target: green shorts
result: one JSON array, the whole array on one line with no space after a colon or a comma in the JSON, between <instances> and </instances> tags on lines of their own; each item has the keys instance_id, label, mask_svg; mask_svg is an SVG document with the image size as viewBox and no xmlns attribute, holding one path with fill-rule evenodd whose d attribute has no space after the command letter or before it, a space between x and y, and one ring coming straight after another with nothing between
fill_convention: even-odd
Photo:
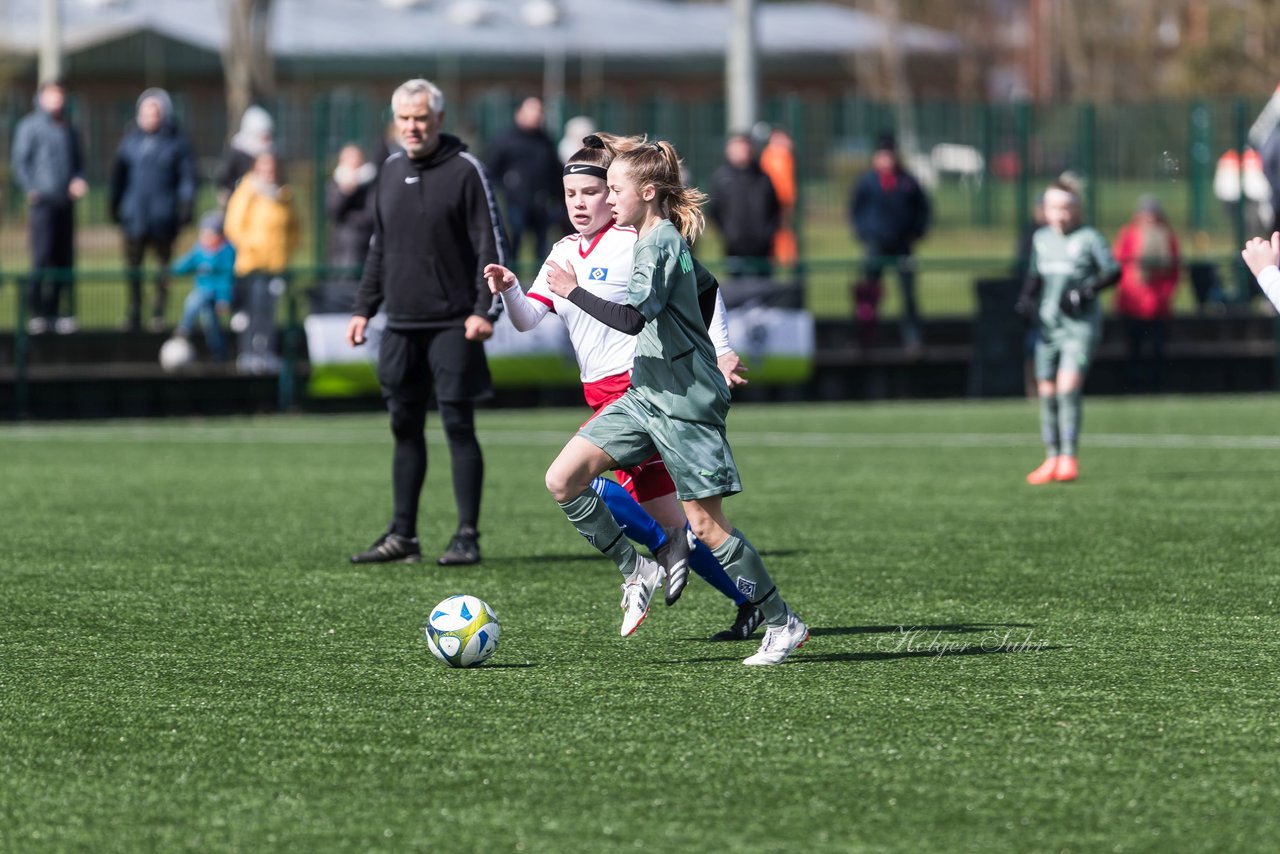
<instances>
[{"instance_id":1,"label":"green shorts","mask_svg":"<svg viewBox=\"0 0 1280 854\"><path fill-rule=\"evenodd\" d=\"M675 485L677 496L681 501L736 494L742 490L739 475L723 427L671 418L651 405L632 388L608 405L578 431L578 435L605 451L622 467L638 465L657 453L661 456Z\"/></svg>"},{"instance_id":2,"label":"green shorts","mask_svg":"<svg viewBox=\"0 0 1280 854\"><path fill-rule=\"evenodd\" d=\"M1090 327L1081 325L1082 328L1047 330L1042 327L1037 337L1034 356L1036 380L1045 381L1054 380L1060 370L1073 370L1082 375L1086 373L1092 361L1099 336Z\"/></svg>"}]
</instances>

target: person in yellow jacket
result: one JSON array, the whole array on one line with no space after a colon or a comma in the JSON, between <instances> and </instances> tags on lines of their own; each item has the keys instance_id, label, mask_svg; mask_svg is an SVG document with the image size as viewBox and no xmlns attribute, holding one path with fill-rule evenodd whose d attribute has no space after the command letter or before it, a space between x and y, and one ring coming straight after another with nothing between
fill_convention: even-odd
<instances>
[{"instance_id":1,"label":"person in yellow jacket","mask_svg":"<svg viewBox=\"0 0 1280 854\"><path fill-rule=\"evenodd\" d=\"M269 152L257 156L253 169L239 184L228 200L223 231L236 250L235 275L243 282L248 319L240 332L237 369L250 373L273 373L279 370L279 358L276 352L276 302L285 289L284 276L292 253L299 243L300 230L297 214L293 207L291 188L284 184L281 168L275 155Z\"/></svg>"}]
</instances>

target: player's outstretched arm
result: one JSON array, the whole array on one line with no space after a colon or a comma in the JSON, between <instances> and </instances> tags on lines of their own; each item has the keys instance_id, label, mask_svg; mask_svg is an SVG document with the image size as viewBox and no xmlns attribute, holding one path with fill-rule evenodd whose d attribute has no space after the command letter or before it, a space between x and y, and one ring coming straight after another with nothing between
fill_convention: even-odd
<instances>
[{"instance_id":1,"label":"player's outstretched arm","mask_svg":"<svg viewBox=\"0 0 1280 854\"><path fill-rule=\"evenodd\" d=\"M1270 240L1259 237L1251 238L1242 249L1242 258L1257 280L1264 293L1274 306L1280 309L1280 269L1276 268L1280 260L1280 230L1272 234Z\"/></svg>"},{"instance_id":2,"label":"player's outstretched arm","mask_svg":"<svg viewBox=\"0 0 1280 854\"><path fill-rule=\"evenodd\" d=\"M491 292L501 297L506 313L512 324L518 331L527 331L533 329L548 312L547 306L528 298L514 273L500 264L489 264L484 269L484 275Z\"/></svg>"},{"instance_id":3,"label":"player's outstretched arm","mask_svg":"<svg viewBox=\"0 0 1280 854\"><path fill-rule=\"evenodd\" d=\"M1269 239L1259 237L1255 237L1246 242L1241 254L1246 264L1256 278L1268 267L1276 266L1280 261L1280 231L1276 231Z\"/></svg>"},{"instance_id":4,"label":"player's outstretched arm","mask_svg":"<svg viewBox=\"0 0 1280 854\"><path fill-rule=\"evenodd\" d=\"M491 293L498 295L519 284L518 279L513 272L501 264L492 263L485 266L483 274L488 284Z\"/></svg>"}]
</instances>

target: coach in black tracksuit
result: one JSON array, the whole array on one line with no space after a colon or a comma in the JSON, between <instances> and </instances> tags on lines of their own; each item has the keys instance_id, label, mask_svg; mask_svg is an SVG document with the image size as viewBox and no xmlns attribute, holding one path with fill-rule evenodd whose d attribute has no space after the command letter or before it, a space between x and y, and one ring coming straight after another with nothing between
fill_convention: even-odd
<instances>
[{"instance_id":1,"label":"coach in black tracksuit","mask_svg":"<svg viewBox=\"0 0 1280 854\"><path fill-rule=\"evenodd\" d=\"M477 528L484 464L474 428L474 402L492 393L483 342L490 337L501 306L490 293L482 273L488 263L506 263L501 226L492 190L483 166L456 137L441 133L445 101L437 86L417 78L399 86L392 98L395 125L404 151L388 157L376 182L374 233L347 336L352 346L364 343L367 322L382 306L387 323L379 345L378 376L390 414L395 446L393 461L394 517L386 532L367 550L351 557L354 563L415 562L422 556L416 530L419 500L428 465L424 432L429 398L434 390L450 450L459 528L438 563L444 565L477 563L480 559Z\"/></svg>"}]
</instances>

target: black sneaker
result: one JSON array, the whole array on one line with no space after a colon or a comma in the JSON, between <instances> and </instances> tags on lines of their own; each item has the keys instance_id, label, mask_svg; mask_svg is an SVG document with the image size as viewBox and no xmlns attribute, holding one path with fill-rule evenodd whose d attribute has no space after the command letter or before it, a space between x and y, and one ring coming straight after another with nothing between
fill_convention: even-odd
<instances>
[{"instance_id":1,"label":"black sneaker","mask_svg":"<svg viewBox=\"0 0 1280 854\"><path fill-rule=\"evenodd\" d=\"M718 632L709 639L713 641L729 641L746 640L760 626L764 619L763 614L751 603L747 602L739 606L737 616L733 624L729 629Z\"/></svg>"},{"instance_id":2,"label":"black sneaker","mask_svg":"<svg viewBox=\"0 0 1280 854\"><path fill-rule=\"evenodd\" d=\"M655 558L665 571L665 601L668 606L673 605L680 597L688 581L689 573L689 565L688 561L691 550L685 527L665 529L666 543L655 552Z\"/></svg>"},{"instance_id":3,"label":"black sneaker","mask_svg":"<svg viewBox=\"0 0 1280 854\"><path fill-rule=\"evenodd\" d=\"M367 550L350 556L350 563L357 564L400 562L405 563L417 563L421 558L419 540L388 531L378 538Z\"/></svg>"},{"instance_id":4,"label":"black sneaker","mask_svg":"<svg viewBox=\"0 0 1280 854\"><path fill-rule=\"evenodd\" d=\"M437 560L437 564L443 566L470 565L479 563L481 558L478 543L479 534L471 529L470 531L460 531L452 537L446 550Z\"/></svg>"}]
</instances>

